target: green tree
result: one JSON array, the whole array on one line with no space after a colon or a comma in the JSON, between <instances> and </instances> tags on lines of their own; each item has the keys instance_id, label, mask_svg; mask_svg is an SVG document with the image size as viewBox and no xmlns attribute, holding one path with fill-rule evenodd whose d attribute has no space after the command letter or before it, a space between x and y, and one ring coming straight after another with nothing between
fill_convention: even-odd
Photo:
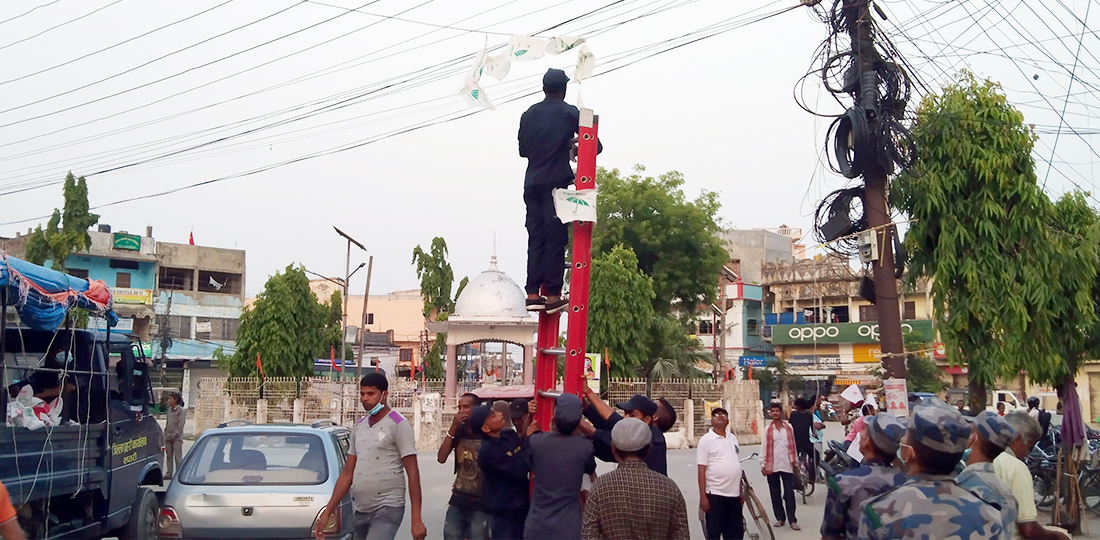
<instances>
[{"instance_id":1,"label":"green tree","mask_svg":"<svg viewBox=\"0 0 1100 540\"><path fill-rule=\"evenodd\" d=\"M1032 152L1035 136L1023 122L1023 114L1009 104L999 85L964 71L953 84L922 100L912 132L918 151L916 164L893 182L890 202L913 220L905 239L910 256L910 281L922 276L932 277L931 290L937 326L951 361L969 367L970 405L976 410L985 409L986 389L999 377L1015 377L1023 370L1040 383L1068 370L1065 347L1060 344L1067 324L1085 331L1095 326L1095 314L1090 299L1096 279L1095 241L1085 224L1078 221L1059 223L1053 206L1036 181ZM1072 200L1061 203L1080 211Z\"/></svg>"},{"instance_id":2,"label":"green tree","mask_svg":"<svg viewBox=\"0 0 1100 540\"><path fill-rule=\"evenodd\" d=\"M587 336L588 349L594 352L608 352L611 359L610 377L630 377L637 375L637 369L648 361L650 327L655 316L651 301L654 296L652 279L639 270L636 257L630 248L619 245L607 253L593 259L591 267L590 296Z\"/></svg>"},{"instance_id":3,"label":"green tree","mask_svg":"<svg viewBox=\"0 0 1100 540\"><path fill-rule=\"evenodd\" d=\"M288 265L283 273L277 273L270 278L252 306L242 313L236 341L236 351L227 361L228 375L236 377L260 375L256 365L257 353L261 357L265 377L300 377L313 375L314 359L327 357L329 353L326 333L331 332L330 307L319 303L309 286L309 281L302 266Z\"/></svg>"},{"instance_id":4,"label":"green tree","mask_svg":"<svg viewBox=\"0 0 1100 540\"><path fill-rule=\"evenodd\" d=\"M28 261L40 265L50 261L53 269L64 272L66 258L74 252L87 249L92 241L87 230L98 222L99 215L90 213L89 208L87 185L83 177L75 178L71 172L66 175L63 188L63 210L55 209L44 230L40 224L27 241L25 254Z\"/></svg>"},{"instance_id":5,"label":"green tree","mask_svg":"<svg viewBox=\"0 0 1100 540\"><path fill-rule=\"evenodd\" d=\"M324 315L324 341L323 352L325 356L331 356L335 350L338 356L344 338L343 323L342 290L334 290L327 303L320 304ZM354 360L354 354L353 347L346 347L344 353L344 360Z\"/></svg>"},{"instance_id":6,"label":"green tree","mask_svg":"<svg viewBox=\"0 0 1100 540\"><path fill-rule=\"evenodd\" d=\"M636 255L639 269L653 279L653 305L656 313L669 313L674 305L683 312L694 313L699 306L712 302L717 294L716 276L728 257L720 237L717 213L720 207L716 192L703 191L695 200L688 200L683 191L684 179L682 173L671 171L657 177L643 176L644 167L637 164L631 174L624 177L618 169L597 169L597 181L600 191L598 226L594 227L593 256L611 252L616 246L623 245L630 248Z\"/></svg>"},{"instance_id":7,"label":"green tree","mask_svg":"<svg viewBox=\"0 0 1100 540\"><path fill-rule=\"evenodd\" d=\"M802 377L790 371L786 361L781 358L768 362L765 368L754 368L752 372L752 378L759 381L760 397L766 406L771 400L771 392L775 393L785 408L787 403L786 396L790 389L796 387L801 388L804 384ZM744 380L749 378L749 367L741 367Z\"/></svg>"},{"instance_id":8,"label":"green tree","mask_svg":"<svg viewBox=\"0 0 1100 540\"><path fill-rule=\"evenodd\" d=\"M434 237L428 252L419 246L414 248L412 261L416 268L417 275L421 284L420 290L424 302L423 313L426 320L444 321L453 310L457 297L468 283L468 278L463 278L454 297L450 297L455 275L447 259L448 251L444 237ZM426 358L421 360L427 364L426 375L430 378L440 378L444 376L444 366L446 350L445 342L446 334L438 333Z\"/></svg>"},{"instance_id":9,"label":"green tree","mask_svg":"<svg viewBox=\"0 0 1100 540\"><path fill-rule=\"evenodd\" d=\"M650 382L657 379L668 378L694 378L711 377L710 373L703 371L697 367L700 363L710 363L713 369L714 359L710 352L703 348L700 340L692 335L684 322L668 313L655 315L650 323L649 338L649 358L639 367L639 374Z\"/></svg>"}]
</instances>

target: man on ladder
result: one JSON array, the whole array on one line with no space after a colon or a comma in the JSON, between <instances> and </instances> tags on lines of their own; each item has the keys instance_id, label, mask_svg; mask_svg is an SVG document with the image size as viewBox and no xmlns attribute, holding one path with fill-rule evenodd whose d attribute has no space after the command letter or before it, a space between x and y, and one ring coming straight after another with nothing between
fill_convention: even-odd
<instances>
[{"instance_id":1,"label":"man on ladder","mask_svg":"<svg viewBox=\"0 0 1100 540\"><path fill-rule=\"evenodd\" d=\"M524 185L524 201L526 205L526 227L529 233L526 291L527 295L526 306L529 311L560 312L568 306L568 300L562 297L565 263L565 248L568 242L568 228L556 216L552 191L557 188L565 188L574 182L575 174L569 164L570 153L579 124L579 109L564 102L569 79L563 70L550 68L543 77L544 100L530 107L521 117L518 139L520 156L528 159Z\"/></svg>"}]
</instances>

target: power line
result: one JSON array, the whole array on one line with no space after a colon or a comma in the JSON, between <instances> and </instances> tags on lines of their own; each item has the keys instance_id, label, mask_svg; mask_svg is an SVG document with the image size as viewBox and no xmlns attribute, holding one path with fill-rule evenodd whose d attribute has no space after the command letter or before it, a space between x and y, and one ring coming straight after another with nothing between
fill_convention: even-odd
<instances>
[{"instance_id":1,"label":"power line","mask_svg":"<svg viewBox=\"0 0 1100 540\"><path fill-rule=\"evenodd\" d=\"M0 50L6 49L17 44L31 40L53 30L69 24L83 19L105 9L106 9L123 1L124 0L116 0L113 2L101 7L81 16L56 25L41 31L36 34L20 40L15 41L6 45L0 46Z\"/></svg>"},{"instance_id":2,"label":"power line","mask_svg":"<svg viewBox=\"0 0 1100 540\"><path fill-rule=\"evenodd\" d=\"M0 25L22 17L28 15L33 12L37 10L54 4L59 2L61 0L54 0L46 4L39 5L21 14L2 21L0 21Z\"/></svg>"}]
</instances>

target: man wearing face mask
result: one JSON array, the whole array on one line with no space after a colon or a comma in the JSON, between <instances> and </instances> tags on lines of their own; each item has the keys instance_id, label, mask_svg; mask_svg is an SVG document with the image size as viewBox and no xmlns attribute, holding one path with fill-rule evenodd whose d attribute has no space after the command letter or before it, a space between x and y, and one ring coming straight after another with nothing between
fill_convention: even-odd
<instances>
[{"instance_id":1,"label":"man wearing face mask","mask_svg":"<svg viewBox=\"0 0 1100 540\"><path fill-rule=\"evenodd\" d=\"M1016 432L999 414L984 410L970 421L975 426L968 443L970 451L966 460L967 466L955 477L958 484L998 507L1002 514L1006 536L1010 535L1016 524L1018 508L1016 499L1008 486L996 476L992 461L1003 452L1015 436Z\"/></svg>"},{"instance_id":2,"label":"man wearing face mask","mask_svg":"<svg viewBox=\"0 0 1100 540\"><path fill-rule=\"evenodd\" d=\"M895 456L906 428L897 417L889 413L879 413L878 415L865 418L864 430L860 438L860 449L864 457L860 467L837 474L826 481L828 490L820 533L823 540L853 540L857 538L862 506L865 501L897 486L905 480L905 475L891 464Z\"/></svg>"},{"instance_id":3,"label":"man wearing face mask","mask_svg":"<svg viewBox=\"0 0 1100 540\"><path fill-rule=\"evenodd\" d=\"M919 406L914 410L905 436L900 445L900 457L907 465L909 478L899 486L869 500L864 507L857 538L887 540L914 538L945 538L1006 540L1002 516L995 507L957 484L951 473L962 456L972 429L958 411L934 406Z\"/></svg>"},{"instance_id":4,"label":"man wearing face mask","mask_svg":"<svg viewBox=\"0 0 1100 540\"><path fill-rule=\"evenodd\" d=\"M315 520L314 537L318 540L324 540L323 529L328 522L330 515L350 489L353 496L352 532L354 540L375 539L394 539L403 519L405 507L405 475L408 480L408 492L412 507L411 535L416 540L423 540L427 534L421 515L421 488L413 428L403 416L386 405L388 382L382 373L370 373L363 377L360 384L360 402L368 413L356 423L350 443L346 464L338 479L333 494L321 515Z\"/></svg>"}]
</instances>

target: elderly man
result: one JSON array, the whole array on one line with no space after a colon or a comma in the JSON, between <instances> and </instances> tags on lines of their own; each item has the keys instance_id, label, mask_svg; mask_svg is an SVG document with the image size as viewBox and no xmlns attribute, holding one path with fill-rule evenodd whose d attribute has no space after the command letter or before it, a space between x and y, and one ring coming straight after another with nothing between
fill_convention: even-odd
<instances>
[{"instance_id":1,"label":"elderly man","mask_svg":"<svg viewBox=\"0 0 1100 540\"><path fill-rule=\"evenodd\" d=\"M993 468L995 473L1008 487L1015 497L1018 507L1015 529L1011 533L1012 539L1045 539L1068 540L1069 536L1062 532L1039 525L1034 499L1034 489L1032 476L1027 466L1017 456L1025 456L1043 434L1038 421L1025 412L1015 411L1005 415L1004 420L1017 432L1005 450L993 459Z\"/></svg>"},{"instance_id":2,"label":"elderly man","mask_svg":"<svg viewBox=\"0 0 1100 540\"><path fill-rule=\"evenodd\" d=\"M995 505L1002 513L1004 528L1008 537L1016 527L1017 513L1017 503L1015 497L1005 483L996 476L992 461L1002 453L1016 434L1015 430L998 414L986 410L970 420L975 427L968 442L969 454L966 460L966 467L956 476L956 482L961 486L979 495L982 499Z\"/></svg>"},{"instance_id":3,"label":"elderly man","mask_svg":"<svg viewBox=\"0 0 1100 540\"><path fill-rule=\"evenodd\" d=\"M860 450L865 458L860 467L838 474L827 480L828 490L820 533L823 540L853 540L857 538L863 503L867 500L900 485L907 477L891 464L900 446L900 442L905 433L905 427L897 417L887 412L866 418L860 442Z\"/></svg>"},{"instance_id":4,"label":"elderly man","mask_svg":"<svg viewBox=\"0 0 1100 540\"><path fill-rule=\"evenodd\" d=\"M685 500L676 483L667 477L650 469L644 458L651 448L652 434L649 426L636 418L627 418L618 422L611 431L613 453L618 464L617 469L598 478L594 484L584 508L582 534L583 540L688 540L690 536Z\"/></svg>"},{"instance_id":5,"label":"elderly man","mask_svg":"<svg viewBox=\"0 0 1100 540\"><path fill-rule=\"evenodd\" d=\"M907 466L909 478L899 486L866 502L857 535L860 539L895 540L914 538L945 539L949 538L1005 540L1001 514L995 507L957 484L951 474L964 453L971 430L970 426L958 411L934 406L920 406L915 408L905 436L900 445L900 457Z\"/></svg>"}]
</instances>

